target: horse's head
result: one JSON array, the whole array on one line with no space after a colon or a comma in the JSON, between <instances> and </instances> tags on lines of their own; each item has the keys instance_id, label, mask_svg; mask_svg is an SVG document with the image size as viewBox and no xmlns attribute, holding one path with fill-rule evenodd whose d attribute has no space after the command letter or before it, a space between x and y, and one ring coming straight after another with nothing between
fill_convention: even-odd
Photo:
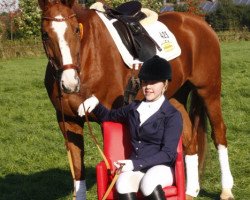
<instances>
[{"instance_id":1,"label":"horse's head","mask_svg":"<svg viewBox=\"0 0 250 200\"><path fill-rule=\"evenodd\" d=\"M59 76L60 86L64 92L71 93L79 91L80 87L80 82L78 74L80 63L79 64L80 38L80 30L79 25L77 21L76 16L72 9L75 0L70 0L66 1L62 0L38 0L39 4L42 11L42 21L41 28L43 45L49 60L51 67L53 67Z\"/></svg>"}]
</instances>

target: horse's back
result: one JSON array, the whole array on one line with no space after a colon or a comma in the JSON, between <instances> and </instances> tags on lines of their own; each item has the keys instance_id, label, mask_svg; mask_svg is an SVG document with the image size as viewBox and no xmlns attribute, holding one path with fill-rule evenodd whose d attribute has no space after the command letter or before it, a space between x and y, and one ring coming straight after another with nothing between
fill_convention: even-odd
<instances>
[{"instance_id":1,"label":"horse's back","mask_svg":"<svg viewBox=\"0 0 250 200\"><path fill-rule=\"evenodd\" d=\"M220 47L218 38L216 33L215 32L204 19L198 16L196 16L192 14L180 12L165 12L161 14L160 13L159 20L167 26L175 36L180 44L181 48L185 46L185 44L188 44L197 49L201 45L208 50L212 48L213 48L214 52L215 53L219 54L219 51ZM210 55L209 51L207 54ZM206 49L202 49L203 51Z\"/></svg>"},{"instance_id":2,"label":"horse's back","mask_svg":"<svg viewBox=\"0 0 250 200\"><path fill-rule=\"evenodd\" d=\"M169 98L184 84L188 81L197 88L209 87L211 90L210 83L211 80L215 80L219 83L221 81L220 68L221 64L220 49L219 41L217 36L215 32L204 19L201 18L192 14L180 12L164 12L159 15L159 20L168 27L170 31L174 34L179 45L181 49L181 55L175 59L170 61L173 68L173 76L174 78L168 92Z\"/></svg>"},{"instance_id":3,"label":"horse's back","mask_svg":"<svg viewBox=\"0 0 250 200\"><path fill-rule=\"evenodd\" d=\"M203 36L203 37L207 35L209 38L213 38L215 41L219 42L217 36L215 32L204 19L198 16L193 15L193 14L181 12L164 12L159 15L159 20L162 22L178 37L179 33L184 34L189 32L190 31L194 34L192 35L199 36L197 35ZM206 35L200 35L201 33Z\"/></svg>"}]
</instances>

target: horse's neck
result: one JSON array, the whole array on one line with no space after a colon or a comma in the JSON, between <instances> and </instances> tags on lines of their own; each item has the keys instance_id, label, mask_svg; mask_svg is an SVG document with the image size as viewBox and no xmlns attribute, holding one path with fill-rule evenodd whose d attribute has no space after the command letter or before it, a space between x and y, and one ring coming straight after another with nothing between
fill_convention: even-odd
<instances>
[{"instance_id":1,"label":"horse's neck","mask_svg":"<svg viewBox=\"0 0 250 200\"><path fill-rule=\"evenodd\" d=\"M98 61L97 57L99 57L102 59L103 56L105 56L105 50L104 52L106 42L109 42L106 40L104 40L105 36L105 28L96 14L91 11L88 10L84 20L82 21L83 23L83 28L84 30L83 37L81 45L82 45L82 54L83 58L90 59L91 59L91 63L95 64L95 61Z\"/></svg>"},{"instance_id":2,"label":"horse's neck","mask_svg":"<svg viewBox=\"0 0 250 200\"><path fill-rule=\"evenodd\" d=\"M113 40L101 19L99 17L95 12L91 12L87 17L85 23L86 29L83 37L82 46L83 51L82 54L82 61L85 63L81 63L82 67L83 75L82 79L84 84L86 83L86 87L91 88L92 92L97 95L101 102L105 105L109 107L120 107L123 102L116 98L123 96L129 78L131 74L129 69L125 65Z\"/></svg>"},{"instance_id":3,"label":"horse's neck","mask_svg":"<svg viewBox=\"0 0 250 200\"><path fill-rule=\"evenodd\" d=\"M86 17L83 21L84 31L82 43L82 56L86 58L87 59L92 59L91 63L93 63L97 64L97 66L103 65L103 63L107 63L110 67L115 66L117 67L115 68L123 67L124 65L121 59L120 55L115 44L113 40L101 19L99 17L95 12L96 11L88 10L85 12L88 14L84 16ZM117 66L117 62L119 64L122 62L122 66ZM110 59L110 57L117 58L115 59ZM107 62L106 60L108 60L108 64Z\"/></svg>"},{"instance_id":4,"label":"horse's neck","mask_svg":"<svg viewBox=\"0 0 250 200\"><path fill-rule=\"evenodd\" d=\"M113 40L105 26L99 17L94 11L90 10L86 10L84 14L85 18L79 18L79 22L83 23L83 30L84 28L83 37L81 43L81 70L84 79L88 78L89 79L94 80L98 82L103 76L107 76L106 73L113 73L120 68L125 68L124 64L121 58ZM89 73L92 77L87 77Z\"/></svg>"}]
</instances>

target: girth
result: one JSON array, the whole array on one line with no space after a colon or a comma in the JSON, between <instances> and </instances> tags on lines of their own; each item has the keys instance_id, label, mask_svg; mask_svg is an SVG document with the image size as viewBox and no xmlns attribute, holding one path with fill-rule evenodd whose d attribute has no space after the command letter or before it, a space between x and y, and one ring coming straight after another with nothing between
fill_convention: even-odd
<instances>
[{"instance_id":1,"label":"girth","mask_svg":"<svg viewBox=\"0 0 250 200\"><path fill-rule=\"evenodd\" d=\"M141 3L137 1L131 1L123 4L114 9L110 8L106 5L104 5L105 12L106 16L110 19L118 19L113 24L121 38L122 41L131 55L135 58L143 62L150 58L156 54L156 48L161 48L157 44L149 35L142 25L140 24L140 20L144 19L146 16L141 10Z\"/></svg>"}]
</instances>

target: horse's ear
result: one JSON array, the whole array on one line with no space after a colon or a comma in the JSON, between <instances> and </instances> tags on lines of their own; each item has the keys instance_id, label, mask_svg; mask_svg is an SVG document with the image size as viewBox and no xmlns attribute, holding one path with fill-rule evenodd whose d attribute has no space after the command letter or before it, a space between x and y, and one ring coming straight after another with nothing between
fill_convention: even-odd
<instances>
[{"instance_id":1,"label":"horse's ear","mask_svg":"<svg viewBox=\"0 0 250 200\"><path fill-rule=\"evenodd\" d=\"M38 0L38 3L42 11L43 10L44 10L47 5L49 1L50 0Z\"/></svg>"},{"instance_id":2,"label":"horse's ear","mask_svg":"<svg viewBox=\"0 0 250 200\"><path fill-rule=\"evenodd\" d=\"M50 4L54 3L54 0L38 0L38 3L41 9L42 10L44 11L44 9L45 11L48 6Z\"/></svg>"},{"instance_id":3,"label":"horse's ear","mask_svg":"<svg viewBox=\"0 0 250 200\"><path fill-rule=\"evenodd\" d=\"M75 2L75 0L61 0L61 2L71 8L74 4Z\"/></svg>"},{"instance_id":4,"label":"horse's ear","mask_svg":"<svg viewBox=\"0 0 250 200\"><path fill-rule=\"evenodd\" d=\"M98 0L95 2L100 2L104 4L107 2L104 0Z\"/></svg>"},{"instance_id":5,"label":"horse's ear","mask_svg":"<svg viewBox=\"0 0 250 200\"><path fill-rule=\"evenodd\" d=\"M38 3L41 9L41 10L45 10L48 5L49 4L58 3L62 2L61 3L71 8L74 4L75 2L75 0L38 0Z\"/></svg>"}]
</instances>

